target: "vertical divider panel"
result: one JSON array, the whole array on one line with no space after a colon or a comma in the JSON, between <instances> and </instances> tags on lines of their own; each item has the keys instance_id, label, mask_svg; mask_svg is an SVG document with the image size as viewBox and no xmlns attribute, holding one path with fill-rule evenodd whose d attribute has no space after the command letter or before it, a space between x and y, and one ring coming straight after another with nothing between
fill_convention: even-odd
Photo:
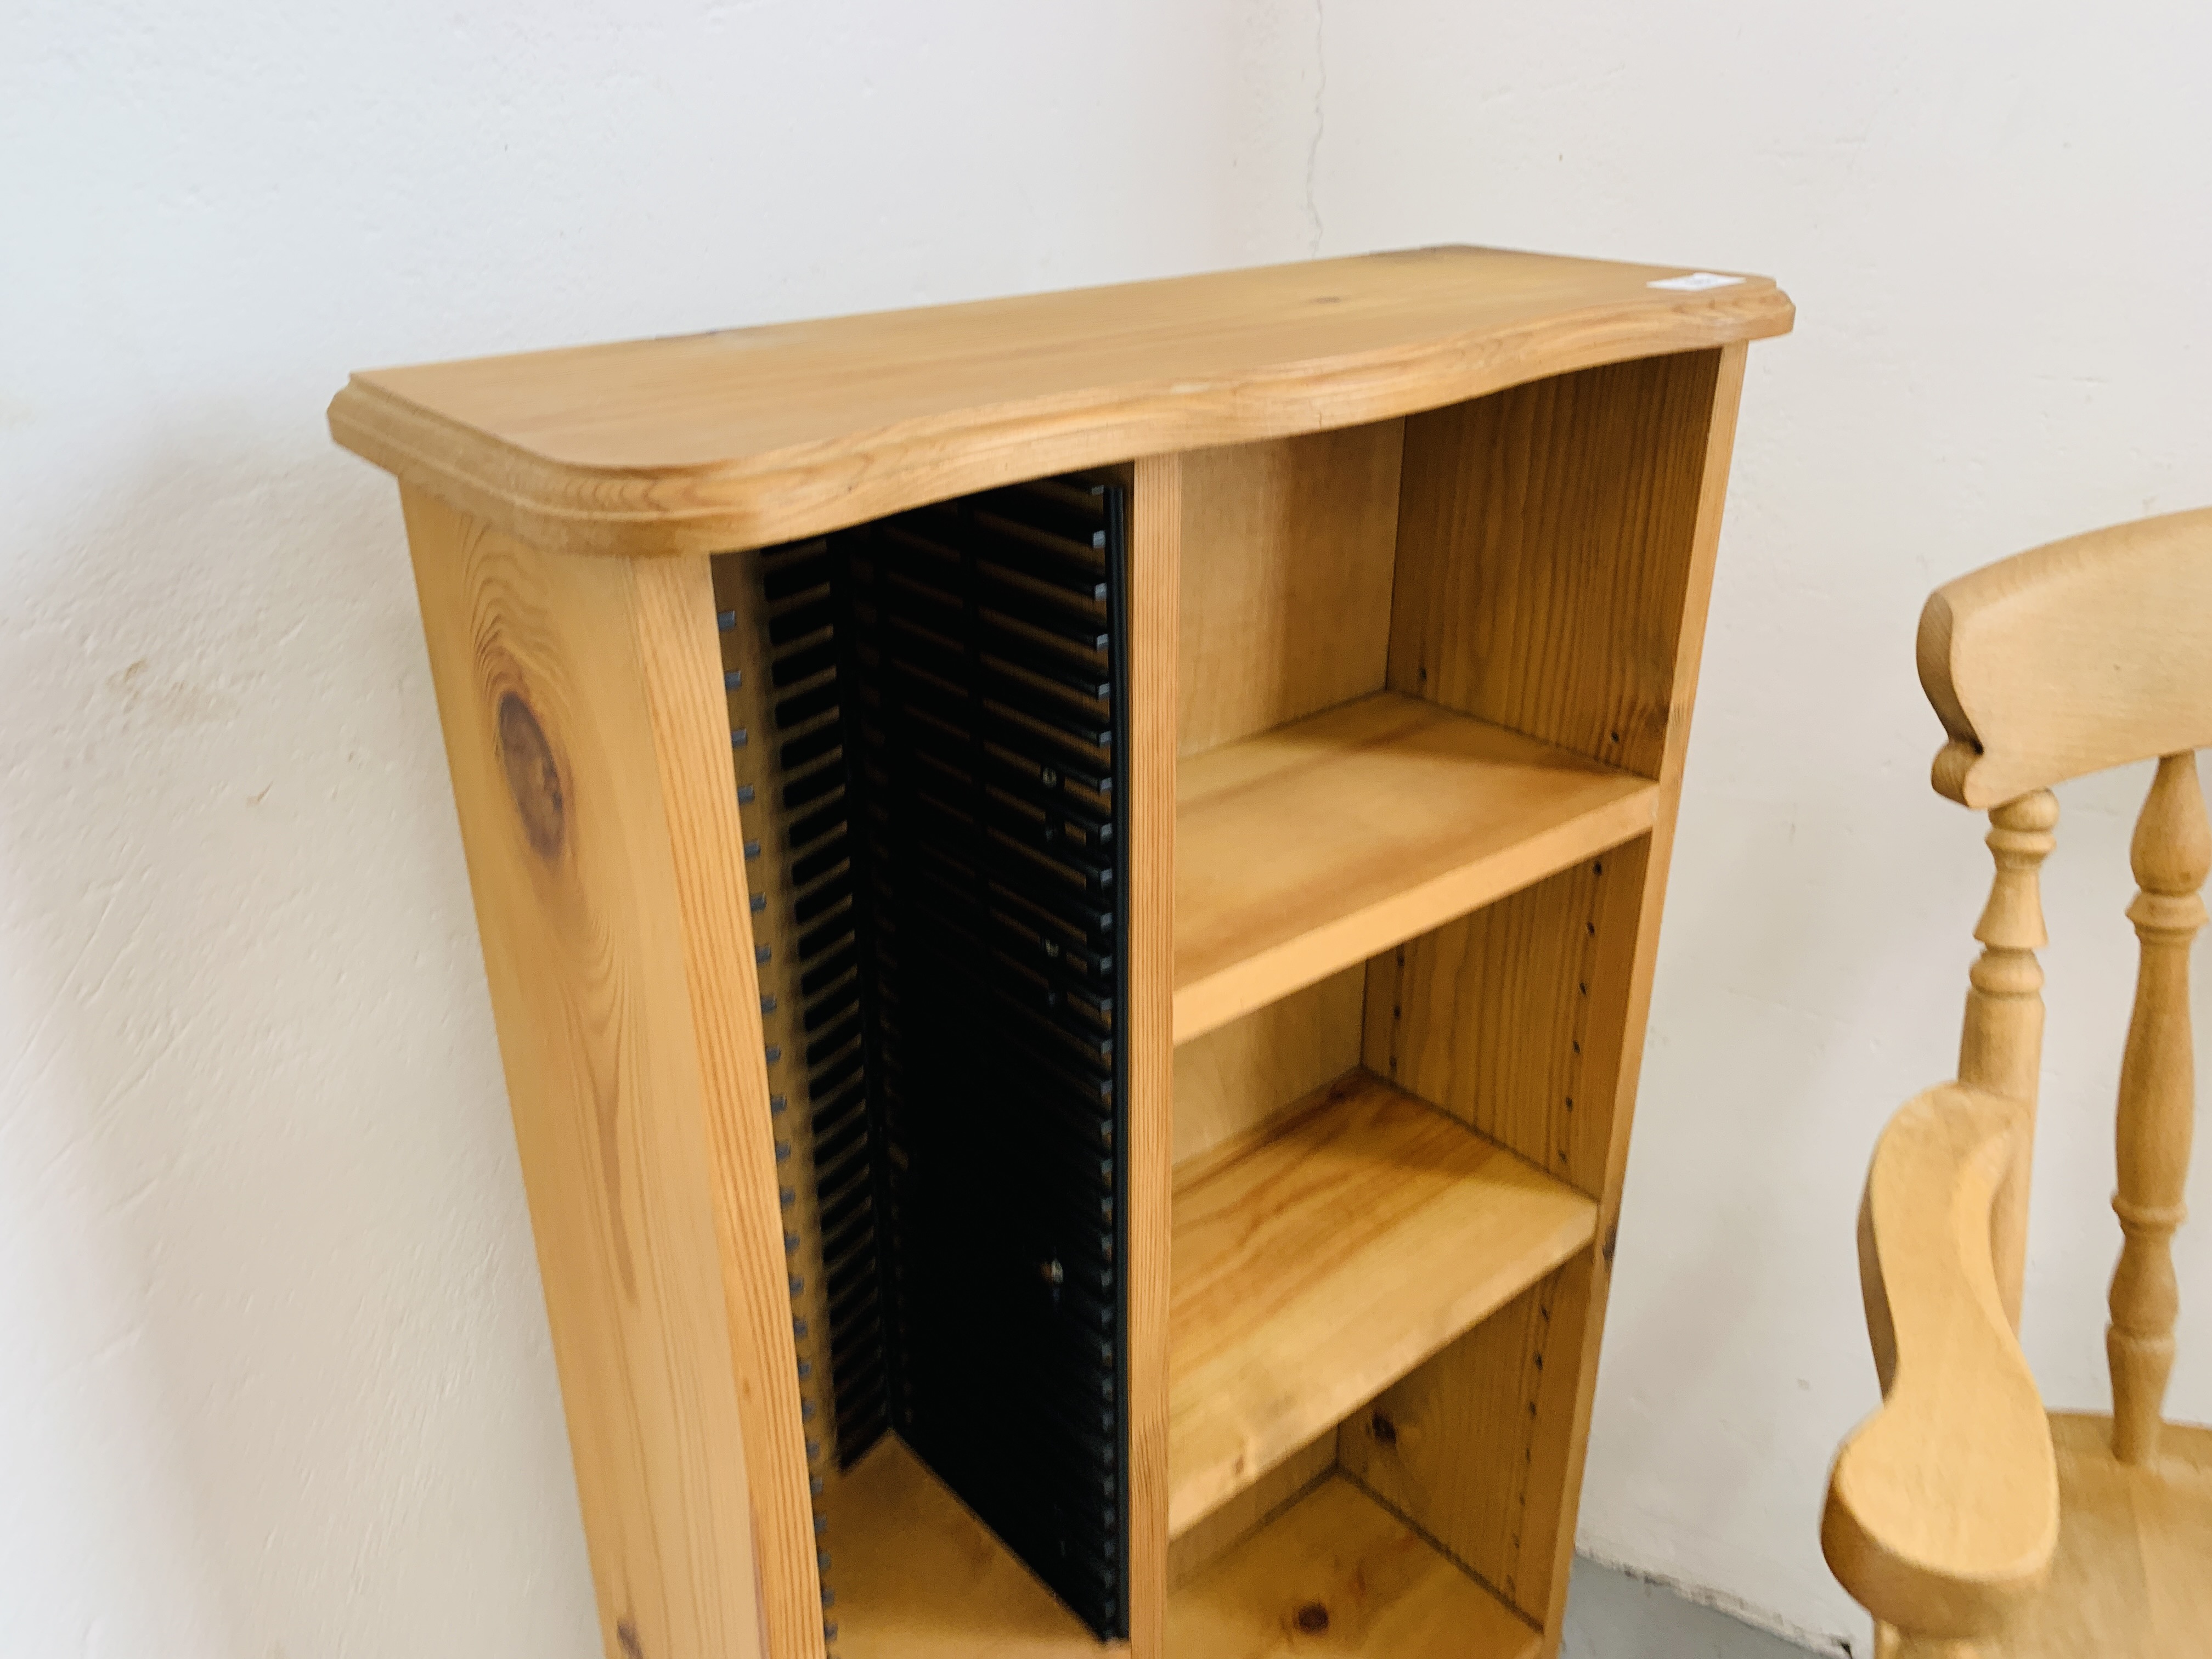
<instances>
[{"instance_id":1,"label":"vertical divider panel","mask_svg":"<svg viewBox=\"0 0 2212 1659\"><path fill-rule=\"evenodd\" d=\"M1598 1199L1598 1245L1553 1273L1520 1322L1464 1339L1382 1397L1397 1435L1387 1446L1341 1437L1346 1462L1546 1630L1547 1652L1556 1649L1665 881L1746 351L1738 345L1583 370L1408 419L1390 664L1390 685L1659 781L1654 832L1370 963L1365 1049L1368 1062Z\"/></svg>"},{"instance_id":2,"label":"vertical divider panel","mask_svg":"<svg viewBox=\"0 0 2212 1659\"><path fill-rule=\"evenodd\" d=\"M1130 863L1127 1044L1128 1358L1130 1636L1133 1659L1165 1659L1169 1579L1169 1352L1174 1117L1173 946L1178 713L1182 692L1178 672L1183 520L1183 459L1170 454L1133 464L1127 622Z\"/></svg>"},{"instance_id":3,"label":"vertical divider panel","mask_svg":"<svg viewBox=\"0 0 2212 1659\"><path fill-rule=\"evenodd\" d=\"M608 1659L820 1659L823 1647L761 1053L762 1030L705 562L605 559L537 550L411 489L404 493L409 537L544 1285Z\"/></svg>"}]
</instances>

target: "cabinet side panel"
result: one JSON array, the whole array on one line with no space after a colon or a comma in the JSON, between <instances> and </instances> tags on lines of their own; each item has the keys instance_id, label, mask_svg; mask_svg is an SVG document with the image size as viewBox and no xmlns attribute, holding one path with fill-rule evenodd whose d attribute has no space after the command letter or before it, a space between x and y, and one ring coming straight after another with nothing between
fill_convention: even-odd
<instances>
[{"instance_id":1,"label":"cabinet side panel","mask_svg":"<svg viewBox=\"0 0 2212 1659\"><path fill-rule=\"evenodd\" d=\"M1691 574L1719 349L1613 364L1544 380L1407 420L1388 684L1647 777L1658 777L1678 680L1678 634Z\"/></svg>"},{"instance_id":2,"label":"cabinet side panel","mask_svg":"<svg viewBox=\"0 0 2212 1659\"><path fill-rule=\"evenodd\" d=\"M825 1651L825 1628L770 1117L760 988L748 899L708 560L648 561L634 567L640 646L677 890L709 1153L739 1417L745 1443L763 1611L771 1659L811 1659Z\"/></svg>"},{"instance_id":3,"label":"cabinet side panel","mask_svg":"<svg viewBox=\"0 0 2212 1659\"><path fill-rule=\"evenodd\" d=\"M1390 628L1392 550L1396 532L1404 422L1392 422L1192 453L1182 458L1182 534L1179 748L1183 755L1201 752L1382 689Z\"/></svg>"},{"instance_id":4,"label":"cabinet side panel","mask_svg":"<svg viewBox=\"0 0 2212 1659\"><path fill-rule=\"evenodd\" d=\"M1607 894L1599 924L1602 946L1594 968L1592 1030L1583 1093L1602 1107L1606 1144L1596 1248L1585 1260L1585 1270L1563 1276L1554 1314L1559 1328L1558 1374L1547 1386L1563 1385L1533 1413L1530 1458L1540 1476L1535 1493L1549 1507L1533 1510L1524 1538L1521 1578L1529 1612L1545 1625L1549 1653L1557 1650L1567 1595L1584 1457L1615 1246L1629 1137L1632 1130L1671 854L1747 350L1741 343L1721 350L1708 417L1703 425L1698 502L1674 635L1669 720L1658 764L1662 794L1650 836L1620 850L1643 865Z\"/></svg>"},{"instance_id":5,"label":"cabinet side panel","mask_svg":"<svg viewBox=\"0 0 2212 1659\"><path fill-rule=\"evenodd\" d=\"M411 491L406 495L410 538L564 1401L609 1659L812 1659L823 1652L811 1546L799 1455L796 1401L762 1111L757 1032L740 873L716 868L713 769L727 767L710 677L692 694L683 677L715 672L705 568L642 573L628 562L544 554Z\"/></svg>"},{"instance_id":6,"label":"cabinet side panel","mask_svg":"<svg viewBox=\"0 0 2212 1659\"><path fill-rule=\"evenodd\" d=\"M1136 462L1132 495L1127 610L1130 871L1128 902L1127 1119L1130 1649L1135 1659L1165 1659L1168 1576L1168 1358L1174 1121L1173 951L1179 571L1182 553L1183 459L1173 455Z\"/></svg>"},{"instance_id":7,"label":"cabinet side panel","mask_svg":"<svg viewBox=\"0 0 2212 1659\"><path fill-rule=\"evenodd\" d=\"M1744 367L1742 346L1587 370L1409 420L1391 664L1392 684L1659 781L1653 832L1369 965L1368 1061L1451 1108L1598 1199L1598 1245L1547 1280L1542 1365L1521 1368L1504 1333L1472 1339L1424 1383L1465 1430L1411 1456L1422 1462L1405 1507L1417 1522L1489 1553L1469 1563L1546 1630L1547 1652L1556 1652L1664 890ZM1509 1528L1498 1506L1526 1476Z\"/></svg>"}]
</instances>

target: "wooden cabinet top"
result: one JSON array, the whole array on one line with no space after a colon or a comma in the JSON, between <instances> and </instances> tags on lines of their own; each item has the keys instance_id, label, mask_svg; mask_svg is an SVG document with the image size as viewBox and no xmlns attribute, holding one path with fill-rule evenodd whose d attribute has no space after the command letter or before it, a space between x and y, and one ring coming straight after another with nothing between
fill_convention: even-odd
<instances>
[{"instance_id":1,"label":"wooden cabinet top","mask_svg":"<svg viewBox=\"0 0 2212 1659\"><path fill-rule=\"evenodd\" d=\"M623 555L710 552L792 540L980 488L1148 455L1389 419L1587 366L1784 334L1795 315L1789 298L1762 276L1690 289L1652 286L1687 275L1683 270L1449 246L646 341L358 373L331 402L329 422L337 441L409 482L543 546Z\"/></svg>"}]
</instances>

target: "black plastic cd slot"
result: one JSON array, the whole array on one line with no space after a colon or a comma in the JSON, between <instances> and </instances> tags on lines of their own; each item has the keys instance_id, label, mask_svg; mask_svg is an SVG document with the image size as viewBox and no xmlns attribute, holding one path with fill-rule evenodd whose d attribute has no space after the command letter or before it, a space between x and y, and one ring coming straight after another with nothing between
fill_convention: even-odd
<instances>
[{"instance_id":1,"label":"black plastic cd slot","mask_svg":"<svg viewBox=\"0 0 2212 1659\"><path fill-rule=\"evenodd\" d=\"M1119 963L1126 958L1116 778L1125 699L1117 683L1125 509L1117 488L1073 479L993 492L841 534L860 719L853 728L871 866L888 878L871 890L893 948L873 956L872 1042L896 1107L884 1115L894 1218L885 1250L896 1260L890 1414L893 1426L984 1521L1103 1638L1126 1634L1125 1297L1115 1265L1124 1254Z\"/></svg>"},{"instance_id":2,"label":"black plastic cd slot","mask_svg":"<svg viewBox=\"0 0 2212 1659\"><path fill-rule=\"evenodd\" d=\"M1117 483L1073 477L1009 486L756 556L765 663L739 769L749 844L772 848L777 901L753 908L763 962L783 951L770 1072L781 1181L794 1215L791 1182L810 1182L820 1284L808 1306L830 1364L828 1410L807 1401L809 1449L848 1467L892 1430L1103 1639L1127 1636L1126 1206L1126 895L1124 611L1127 495Z\"/></svg>"}]
</instances>

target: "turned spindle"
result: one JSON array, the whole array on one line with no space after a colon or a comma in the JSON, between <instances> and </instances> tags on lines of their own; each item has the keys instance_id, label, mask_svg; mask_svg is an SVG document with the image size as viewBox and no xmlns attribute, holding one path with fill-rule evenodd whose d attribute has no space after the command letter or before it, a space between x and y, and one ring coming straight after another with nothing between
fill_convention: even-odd
<instances>
[{"instance_id":1,"label":"turned spindle","mask_svg":"<svg viewBox=\"0 0 2212 1659\"><path fill-rule=\"evenodd\" d=\"M2140 890L2127 911L2142 944L2139 976L2121 1073L2117 1123L2118 1188L2113 1201L2125 1238L2111 1288L2107 1346L2113 1394L2114 1454L2122 1462L2146 1464L2158 1454L2162 1400L2172 1365L2179 1294L2170 1237L2185 1215L2185 1190L2192 1129L2194 1086L2188 981L2188 950L2207 916L2199 892L2212 862L2212 841L2192 752L2163 758L2131 842L2131 866Z\"/></svg>"},{"instance_id":2,"label":"turned spindle","mask_svg":"<svg viewBox=\"0 0 2212 1659\"><path fill-rule=\"evenodd\" d=\"M1996 867L1991 890L1974 935L1985 947L1971 971L1958 1071L1960 1082L2018 1100L2023 1109L2014 1157L1993 1208L1990 1230L1996 1277L2007 1316L2017 1330L2022 1295L2033 1128L2045 1016L2043 971L2035 952L2047 943L2039 888L2039 867L2054 846L2058 804L2050 790L2038 790L1991 810L1988 843Z\"/></svg>"}]
</instances>

